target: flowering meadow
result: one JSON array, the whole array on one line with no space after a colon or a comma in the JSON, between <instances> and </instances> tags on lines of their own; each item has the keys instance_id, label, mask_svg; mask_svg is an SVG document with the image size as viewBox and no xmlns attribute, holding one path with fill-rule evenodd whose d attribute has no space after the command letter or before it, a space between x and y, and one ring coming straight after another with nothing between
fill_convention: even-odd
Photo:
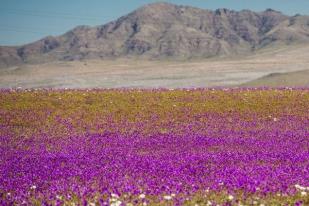
<instances>
[{"instance_id":1,"label":"flowering meadow","mask_svg":"<svg viewBox=\"0 0 309 206\"><path fill-rule=\"evenodd\" d=\"M84 90L0 90L0 205L110 205L114 206L127 205L204 205L212 206L223 205L309 205L309 89L293 89L289 88L275 89L259 88L261 89L190 89L164 90L116 89L102 90L98 89Z\"/></svg>"}]
</instances>

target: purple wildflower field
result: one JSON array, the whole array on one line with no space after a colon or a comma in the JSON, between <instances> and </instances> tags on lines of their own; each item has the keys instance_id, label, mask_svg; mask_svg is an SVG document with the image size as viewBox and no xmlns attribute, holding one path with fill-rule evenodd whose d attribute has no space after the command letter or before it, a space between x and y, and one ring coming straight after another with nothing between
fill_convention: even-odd
<instances>
[{"instance_id":1,"label":"purple wildflower field","mask_svg":"<svg viewBox=\"0 0 309 206\"><path fill-rule=\"evenodd\" d=\"M0 205L110 205L114 206L127 205L298 205L309 205L309 89L271 89L261 88L259 89L231 89L125 90L4 90L0 92Z\"/></svg>"}]
</instances>

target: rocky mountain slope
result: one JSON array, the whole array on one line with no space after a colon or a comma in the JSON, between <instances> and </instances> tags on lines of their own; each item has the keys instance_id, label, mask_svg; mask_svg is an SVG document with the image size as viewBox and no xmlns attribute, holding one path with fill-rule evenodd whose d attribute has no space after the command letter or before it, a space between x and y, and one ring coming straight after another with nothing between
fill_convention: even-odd
<instances>
[{"instance_id":1,"label":"rocky mountain slope","mask_svg":"<svg viewBox=\"0 0 309 206\"><path fill-rule=\"evenodd\" d=\"M87 59L106 59L124 57L137 57L143 59L176 59L207 58L217 56L234 56L250 53L271 45L283 45L302 43L309 43L309 16L296 15L292 17L284 15L280 12L269 9L263 12L256 12L244 10L238 12L226 9L220 9L213 11L185 6L180 6L167 3L154 3L142 7L131 13L105 25L94 27L80 26L60 36L55 37L51 36L30 44L18 47L0 47L0 67L6 67L26 63L41 63L53 61L67 61Z\"/></svg>"}]
</instances>

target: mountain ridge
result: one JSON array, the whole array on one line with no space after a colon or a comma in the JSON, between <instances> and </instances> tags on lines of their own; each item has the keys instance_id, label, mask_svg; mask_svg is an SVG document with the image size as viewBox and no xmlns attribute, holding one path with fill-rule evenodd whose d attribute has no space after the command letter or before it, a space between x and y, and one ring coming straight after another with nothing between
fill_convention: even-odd
<instances>
[{"instance_id":1,"label":"mountain ridge","mask_svg":"<svg viewBox=\"0 0 309 206\"><path fill-rule=\"evenodd\" d=\"M244 55L272 45L286 45L300 43L309 43L309 16L296 15L288 16L278 11L268 9L262 12L254 12L249 10L235 11L227 9L218 9L214 11L187 6L176 5L163 2L146 5L116 20L103 25L93 27L87 26L79 26L59 36L49 36L32 43L16 47L0 47L0 67L7 67L27 63L41 63L55 61L69 61L89 59L137 58L154 60L163 59L178 59L207 58L221 56L231 56Z\"/></svg>"}]
</instances>

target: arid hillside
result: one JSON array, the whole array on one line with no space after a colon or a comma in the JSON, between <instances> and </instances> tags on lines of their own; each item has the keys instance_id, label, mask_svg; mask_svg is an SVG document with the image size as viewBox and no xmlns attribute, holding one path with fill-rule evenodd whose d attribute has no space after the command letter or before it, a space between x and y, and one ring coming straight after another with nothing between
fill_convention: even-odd
<instances>
[{"instance_id":1,"label":"arid hillside","mask_svg":"<svg viewBox=\"0 0 309 206\"><path fill-rule=\"evenodd\" d=\"M33 43L18 47L0 47L0 68L19 65L26 63L34 64L58 61L95 60L101 59L136 58L140 60L182 60L203 59L213 57L228 57L248 55L265 48L283 45L309 44L309 17L300 15L288 16L280 12L269 9L262 12L255 12L248 10L236 11L225 9L220 9L213 11L186 6L182 6L165 3L154 3L142 7L114 21L101 26L92 27L86 26L80 26L60 36L55 37L50 36Z\"/></svg>"},{"instance_id":2,"label":"arid hillside","mask_svg":"<svg viewBox=\"0 0 309 206\"><path fill-rule=\"evenodd\" d=\"M252 87L261 87L265 86L270 87L309 87L309 69L307 70L293 72L281 73L272 73L270 74L255 80L243 84L243 86Z\"/></svg>"}]
</instances>

